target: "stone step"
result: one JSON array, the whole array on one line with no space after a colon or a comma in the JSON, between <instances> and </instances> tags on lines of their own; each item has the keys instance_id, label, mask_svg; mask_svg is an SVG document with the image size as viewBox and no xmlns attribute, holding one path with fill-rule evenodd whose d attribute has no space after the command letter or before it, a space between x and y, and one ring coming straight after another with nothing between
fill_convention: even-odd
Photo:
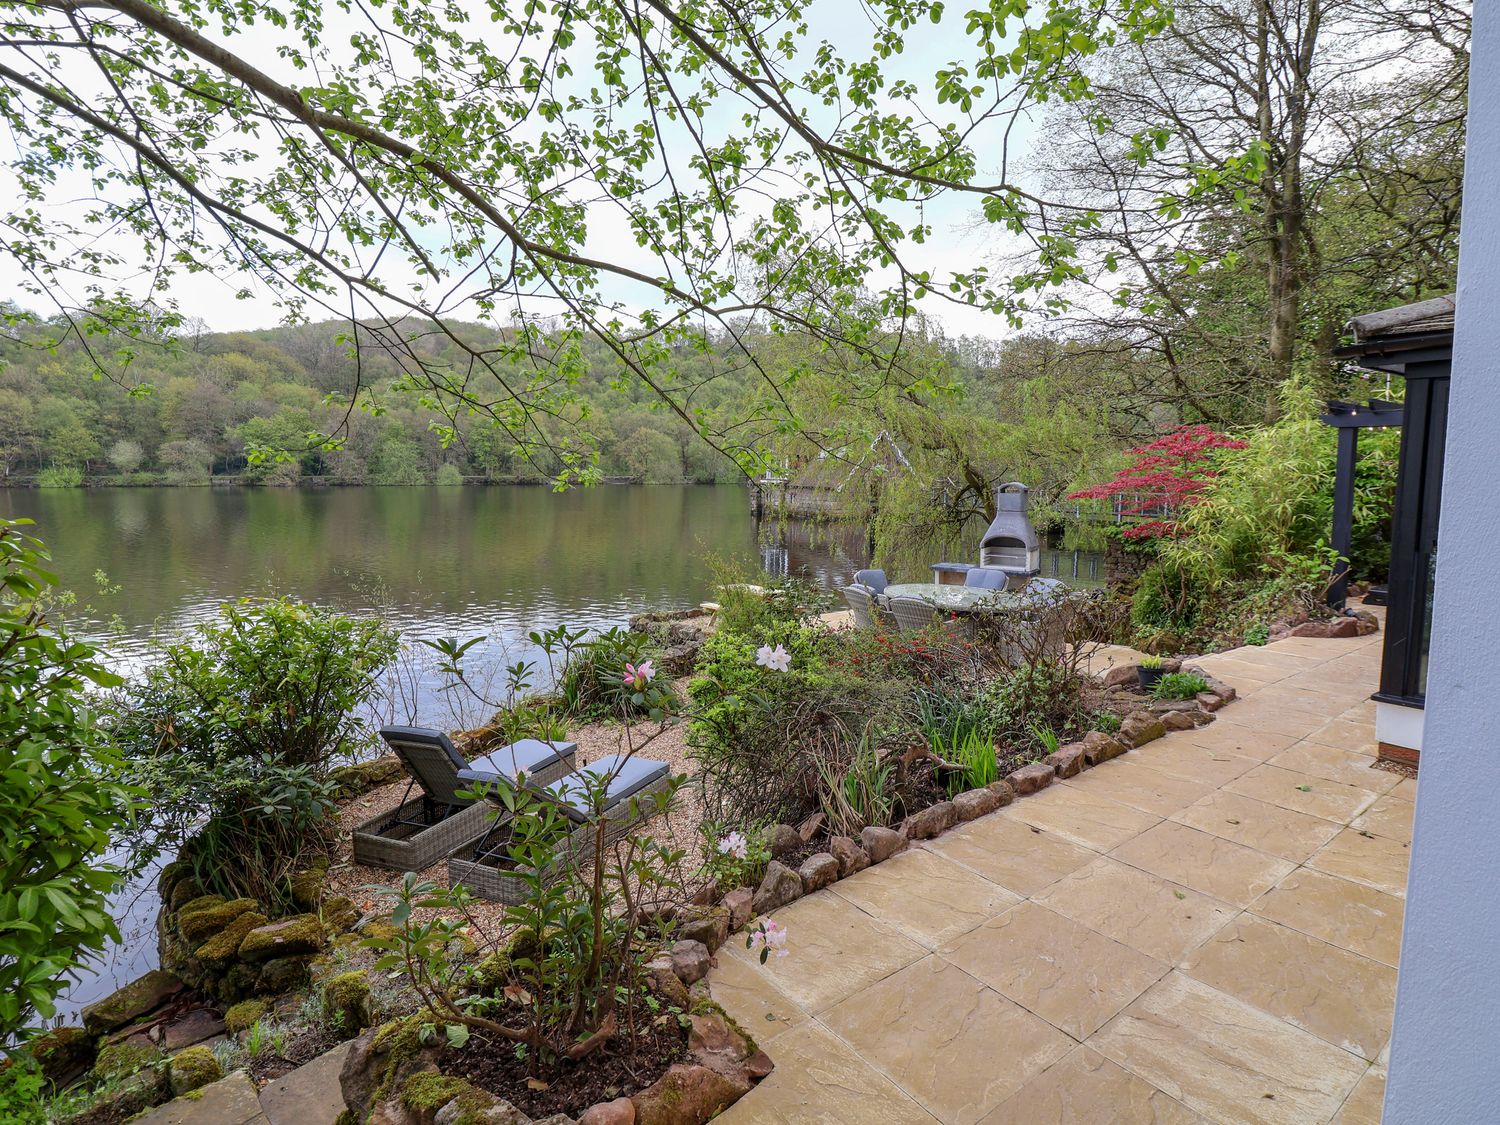
<instances>
[{"instance_id":1,"label":"stone step","mask_svg":"<svg viewBox=\"0 0 1500 1125\"><path fill-rule=\"evenodd\" d=\"M268 1117L263 1113L254 1083L242 1069L187 1095L177 1098L133 1120L132 1125L269 1125Z\"/></svg>"},{"instance_id":2,"label":"stone step","mask_svg":"<svg viewBox=\"0 0 1500 1125\"><path fill-rule=\"evenodd\" d=\"M339 1078L340 1070L354 1040L350 1040L266 1085L260 1092L260 1106L269 1125L331 1125L345 1109Z\"/></svg>"}]
</instances>

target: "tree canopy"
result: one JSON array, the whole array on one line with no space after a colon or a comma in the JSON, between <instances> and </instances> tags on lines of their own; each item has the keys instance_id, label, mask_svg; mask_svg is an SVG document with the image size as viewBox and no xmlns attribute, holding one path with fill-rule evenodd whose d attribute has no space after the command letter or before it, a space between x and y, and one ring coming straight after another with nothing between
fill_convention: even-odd
<instances>
[{"instance_id":1,"label":"tree canopy","mask_svg":"<svg viewBox=\"0 0 1500 1125\"><path fill-rule=\"evenodd\" d=\"M0 111L19 147L10 164L21 198L4 216L5 246L39 293L56 302L85 342L105 327L127 334L173 324L123 284L133 276L164 300L178 277L209 271L253 276L296 317L317 309L351 317L351 342L398 356L406 386L453 425L463 416L491 417L520 451L550 446L570 480L596 471L586 430L561 436L545 420L569 417L584 334L603 342L625 370L713 446L749 465L764 434L795 430L829 448L841 435L815 432L786 395L800 371L762 369L752 349L733 347L748 326L795 333L818 349L847 354L849 375L876 387L920 382L902 363L903 328L917 299L930 294L1013 317L1074 268L1074 232L1093 222L1089 208L1050 203L1012 178L1007 139L1019 120L1042 102L1076 102L1090 116L1085 59L1107 44L1146 39L1169 23L1165 0L1000 0L964 11L935 0L881 0L858 8L790 0L493 0L464 6L425 0L232 2L228 0L8 0L0 5ZM923 265L935 207L950 196L1031 248L1027 268L1000 272L980 264L939 275ZM748 366L760 381L752 415L717 427L695 408L701 378L680 373L672 358L712 336L727 367ZM898 66L907 48L941 43L952 61ZM450 327L462 315L506 329L477 343ZM415 338L439 335L458 357L433 364ZM87 201L60 214L54 200L76 184ZM815 31L816 19L833 20L836 40Z\"/></svg>"}]
</instances>

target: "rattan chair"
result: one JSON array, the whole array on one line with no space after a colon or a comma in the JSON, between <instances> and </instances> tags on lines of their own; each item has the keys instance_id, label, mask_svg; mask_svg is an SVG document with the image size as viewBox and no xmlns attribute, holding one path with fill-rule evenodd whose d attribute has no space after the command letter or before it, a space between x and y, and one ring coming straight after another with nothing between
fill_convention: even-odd
<instances>
[{"instance_id":1,"label":"rattan chair","mask_svg":"<svg viewBox=\"0 0 1500 1125\"><path fill-rule=\"evenodd\" d=\"M353 860L358 863L404 871L422 870L485 832L487 806L465 795L483 784L524 777L530 785L546 785L570 772L576 751L574 742L521 740L469 763L444 732L428 728L386 727L379 732L411 777L398 807L360 824L353 832ZM420 786L422 793L412 798L413 789Z\"/></svg>"},{"instance_id":2,"label":"rattan chair","mask_svg":"<svg viewBox=\"0 0 1500 1125\"><path fill-rule=\"evenodd\" d=\"M598 822L591 814L591 799L595 788L602 780L607 785L604 798L605 843L610 845L624 836L631 828L649 816L653 805L648 798L672 782L668 762L617 755L608 755L543 789L542 793L572 826L546 871L549 880L560 876L565 864L576 862L594 839ZM514 868L509 857L509 818L502 808L495 807L490 827L478 841L463 845L448 857L450 884L462 884L478 897L509 904L520 902L528 889L528 873Z\"/></svg>"},{"instance_id":3,"label":"rattan chair","mask_svg":"<svg viewBox=\"0 0 1500 1125\"><path fill-rule=\"evenodd\" d=\"M855 627L861 629L875 629L876 624L872 611L872 597L868 588L858 585L843 588L843 593L852 613Z\"/></svg>"},{"instance_id":4,"label":"rattan chair","mask_svg":"<svg viewBox=\"0 0 1500 1125\"><path fill-rule=\"evenodd\" d=\"M874 568L858 570L854 577L854 582L869 588L873 594L883 594L888 584L887 576L882 569Z\"/></svg>"},{"instance_id":5,"label":"rattan chair","mask_svg":"<svg viewBox=\"0 0 1500 1125\"><path fill-rule=\"evenodd\" d=\"M918 598L902 597L889 598L890 609L899 628L903 631L921 631L929 628L936 622L942 620L941 613L931 604Z\"/></svg>"}]
</instances>

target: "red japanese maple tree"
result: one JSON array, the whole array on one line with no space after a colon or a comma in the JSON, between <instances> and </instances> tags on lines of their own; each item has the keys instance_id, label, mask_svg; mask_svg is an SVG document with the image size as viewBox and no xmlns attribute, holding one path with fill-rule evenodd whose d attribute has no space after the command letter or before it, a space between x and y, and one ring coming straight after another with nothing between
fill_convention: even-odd
<instances>
[{"instance_id":1,"label":"red japanese maple tree","mask_svg":"<svg viewBox=\"0 0 1500 1125\"><path fill-rule=\"evenodd\" d=\"M1070 494L1071 499L1118 499L1121 515L1146 517L1122 531L1125 539L1158 539L1176 534L1176 517L1216 474L1212 466L1214 450L1244 448L1247 443L1219 433L1205 424L1179 426L1149 444L1125 450L1136 458L1130 466L1119 471L1110 481Z\"/></svg>"}]
</instances>

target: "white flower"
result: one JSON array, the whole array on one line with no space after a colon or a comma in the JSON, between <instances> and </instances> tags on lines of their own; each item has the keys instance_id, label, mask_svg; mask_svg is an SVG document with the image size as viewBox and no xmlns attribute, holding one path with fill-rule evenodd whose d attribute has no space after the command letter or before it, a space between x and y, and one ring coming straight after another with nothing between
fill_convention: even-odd
<instances>
[{"instance_id":1,"label":"white flower","mask_svg":"<svg viewBox=\"0 0 1500 1125\"><path fill-rule=\"evenodd\" d=\"M751 934L746 945L752 952L759 951L762 964L773 953L778 958L784 958L789 952L785 947L788 935L787 929L771 919L764 919Z\"/></svg>"},{"instance_id":2,"label":"white flower","mask_svg":"<svg viewBox=\"0 0 1500 1125\"><path fill-rule=\"evenodd\" d=\"M727 834L718 841L718 849L720 853L738 859L745 859L748 854L748 841L742 832L735 831Z\"/></svg>"},{"instance_id":3,"label":"white flower","mask_svg":"<svg viewBox=\"0 0 1500 1125\"><path fill-rule=\"evenodd\" d=\"M784 672L789 669L791 661L791 655L780 643L773 648L768 645L761 646L757 651L756 663L761 666L774 671Z\"/></svg>"}]
</instances>

